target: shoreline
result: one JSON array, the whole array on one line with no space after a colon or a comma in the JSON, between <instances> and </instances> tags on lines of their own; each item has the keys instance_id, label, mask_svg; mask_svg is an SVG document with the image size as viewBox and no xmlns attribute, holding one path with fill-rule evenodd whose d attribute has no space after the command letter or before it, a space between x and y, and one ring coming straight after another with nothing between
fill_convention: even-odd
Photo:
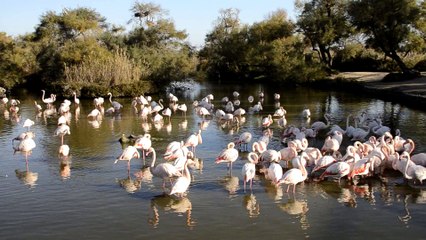
<instances>
[{"instance_id":1,"label":"shoreline","mask_svg":"<svg viewBox=\"0 0 426 240\"><path fill-rule=\"evenodd\" d=\"M390 73L386 72L343 72L338 74L334 75L323 81L318 81L322 83L327 82L325 85L329 84L340 89L347 90L348 87L354 87L360 89L364 92L377 98L396 103L405 105L419 110L426 111L426 72L422 73L421 77L403 81L398 81L386 82L382 81L385 76Z\"/></svg>"}]
</instances>

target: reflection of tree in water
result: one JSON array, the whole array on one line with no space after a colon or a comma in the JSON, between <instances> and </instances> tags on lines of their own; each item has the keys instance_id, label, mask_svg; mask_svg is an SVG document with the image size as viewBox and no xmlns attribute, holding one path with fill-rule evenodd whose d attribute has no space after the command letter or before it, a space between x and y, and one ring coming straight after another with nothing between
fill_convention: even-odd
<instances>
[{"instance_id":1,"label":"reflection of tree in water","mask_svg":"<svg viewBox=\"0 0 426 240\"><path fill-rule=\"evenodd\" d=\"M251 193L252 194L246 194L243 198L243 204L245 207L250 218L253 218L258 216L259 214L260 216L260 205L257 201L255 195Z\"/></svg>"},{"instance_id":2,"label":"reflection of tree in water","mask_svg":"<svg viewBox=\"0 0 426 240\"><path fill-rule=\"evenodd\" d=\"M164 212L168 212L177 213L179 216L186 215L186 226L192 229L196 225L196 221L192 217L192 204L190 200L186 197L180 198L176 198L165 194L154 197L151 201L151 208L153 212L153 216L149 217L148 221L153 227L157 227L160 222L160 218L159 209L163 210Z\"/></svg>"}]
</instances>

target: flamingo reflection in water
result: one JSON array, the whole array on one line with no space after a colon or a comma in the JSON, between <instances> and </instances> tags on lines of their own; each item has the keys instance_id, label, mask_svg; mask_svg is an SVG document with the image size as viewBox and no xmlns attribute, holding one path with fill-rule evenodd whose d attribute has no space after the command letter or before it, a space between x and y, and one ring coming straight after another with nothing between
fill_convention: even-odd
<instances>
[{"instance_id":1,"label":"flamingo reflection in water","mask_svg":"<svg viewBox=\"0 0 426 240\"><path fill-rule=\"evenodd\" d=\"M246 209L249 216L251 218L258 217L256 216L260 215L260 205L257 200L255 195L251 193L250 194L246 194L243 199L243 205Z\"/></svg>"},{"instance_id":2,"label":"flamingo reflection in water","mask_svg":"<svg viewBox=\"0 0 426 240\"><path fill-rule=\"evenodd\" d=\"M294 196L290 198L289 197L286 203L282 203L278 204L278 207L282 210L288 214L293 216L297 216L299 219L301 226L302 230L307 230L310 226L307 217L307 212L309 211L308 204L306 200L297 200Z\"/></svg>"},{"instance_id":3,"label":"flamingo reflection in water","mask_svg":"<svg viewBox=\"0 0 426 240\"><path fill-rule=\"evenodd\" d=\"M117 181L122 188L125 189L126 192L130 193L134 193L141 188L141 180L137 178L133 180L129 174L126 178L121 179L117 180Z\"/></svg>"},{"instance_id":4,"label":"flamingo reflection in water","mask_svg":"<svg viewBox=\"0 0 426 240\"><path fill-rule=\"evenodd\" d=\"M196 221L192 217L192 204L188 197L178 198L178 199L168 195L161 195L154 197L151 201L151 208L153 212L153 216L148 218L148 222L156 228L160 222L160 215L159 208L165 212L169 212L176 213L180 216L186 215L186 226L191 229L196 225Z\"/></svg>"}]
</instances>

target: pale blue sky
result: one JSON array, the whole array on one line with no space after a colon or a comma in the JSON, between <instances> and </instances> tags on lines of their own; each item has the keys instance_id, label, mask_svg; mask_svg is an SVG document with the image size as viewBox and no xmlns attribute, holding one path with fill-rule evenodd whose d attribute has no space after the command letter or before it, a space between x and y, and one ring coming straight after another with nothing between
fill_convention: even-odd
<instances>
[{"instance_id":1,"label":"pale blue sky","mask_svg":"<svg viewBox=\"0 0 426 240\"><path fill-rule=\"evenodd\" d=\"M194 45L199 46L203 44L206 33L212 30L214 22L219 16L220 9L235 8L240 10L240 18L243 23L250 24L264 20L268 14L278 9L282 9L286 10L289 16L294 20L294 0L159 0L143 1L139 0L138 2L152 2L161 6L164 10L168 11L168 17L174 20L175 25L178 30L185 30L189 35L188 40ZM65 8L87 7L95 10L103 16L107 18L108 23L125 26L127 22L131 17L130 8L137 1L133 0L12 0L8 1L2 1L2 6L0 12L0 32L5 32L9 35L15 36L26 33L33 32L35 28L40 22L40 16L48 11L54 11L59 13Z\"/></svg>"}]
</instances>

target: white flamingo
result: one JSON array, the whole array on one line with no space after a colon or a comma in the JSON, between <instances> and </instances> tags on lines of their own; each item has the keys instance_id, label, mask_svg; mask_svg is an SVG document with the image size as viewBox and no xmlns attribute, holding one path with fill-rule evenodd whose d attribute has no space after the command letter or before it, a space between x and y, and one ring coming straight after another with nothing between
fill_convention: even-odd
<instances>
[{"instance_id":1,"label":"white flamingo","mask_svg":"<svg viewBox=\"0 0 426 240\"><path fill-rule=\"evenodd\" d=\"M70 132L70 127L68 125L64 124L60 124L57 128L54 133L55 136L60 136L61 138L61 145L63 145L63 142L64 136L68 134L68 135L72 134Z\"/></svg>"},{"instance_id":2,"label":"white flamingo","mask_svg":"<svg viewBox=\"0 0 426 240\"><path fill-rule=\"evenodd\" d=\"M259 158L257 154L253 152L250 152L247 158L249 162L248 162L243 165L242 172L243 179L244 183L243 182L244 187L244 191L246 191L246 183L249 182L250 182L250 189L252 189L252 185L254 177L255 177L256 169L255 165L258 163Z\"/></svg>"},{"instance_id":3,"label":"white flamingo","mask_svg":"<svg viewBox=\"0 0 426 240\"><path fill-rule=\"evenodd\" d=\"M200 130L199 128L198 132L191 135L186 139L185 144L184 146L189 147L191 147L191 149L195 156L196 147L201 144L202 144L201 128Z\"/></svg>"},{"instance_id":4,"label":"white flamingo","mask_svg":"<svg viewBox=\"0 0 426 240\"><path fill-rule=\"evenodd\" d=\"M55 102L56 98L57 97L53 94L52 93L50 98L45 98L45 90L40 90L43 92L42 97L42 101L49 106Z\"/></svg>"},{"instance_id":5,"label":"white flamingo","mask_svg":"<svg viewBox=\"0 0 426 240\"><path fill-rule=\"evenodd\" d=\"M176 195L181 197L185 197L184 196L188 189L191 182L191 176L190 172L188 168L188 164L191 160L188 158L185 163L183 172L182 176L178 177L175 182L174 182L170 192L169 195Z\"/></svg>"},{"instance_id":6,"label":"white flamingo","mask_svg":"<svg viewBox=\"0 0 426 240\"><path fill-rule=\"evenodd\" d=\"M78 107L80 103L80 101L77 97L76 95L77 95L75 91L73 92L74 98L74 102Z\"/></svg>"}]
</instances>

